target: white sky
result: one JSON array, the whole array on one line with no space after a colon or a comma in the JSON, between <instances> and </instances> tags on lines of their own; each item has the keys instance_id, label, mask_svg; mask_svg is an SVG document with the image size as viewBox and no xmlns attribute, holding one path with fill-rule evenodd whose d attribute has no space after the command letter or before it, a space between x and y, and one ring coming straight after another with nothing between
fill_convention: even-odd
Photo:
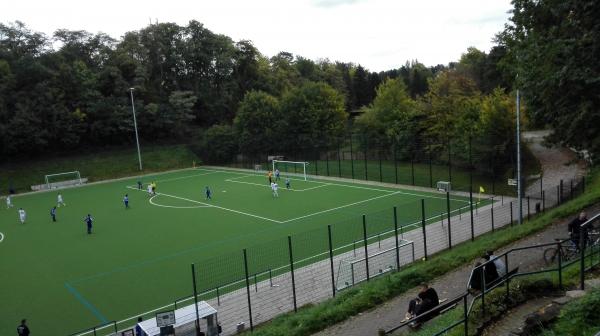
<instances>
[{"instance_id":1,"label":"white sky","mask_svg":"<svg viewBox=\"0 0 600 336\"><path fill-rule=\"evenodd\" d=\"M470 45L489 52L494 35L502 29L509 16L507 12L511 9L510 0L273 0L132 0L126 1L106 0L102 1L70 0L6 0L0 12L0 22L6 23L18 20L23 21L31 30L43 32L50 35L57 29L86 30L93 33L104 32L115 38L120 38L125 32L144 28L150 21L173 22L183 25L194 18L213 32L228 35L236 41L243 39L251 40L261 53L271 57L280 51L286 51L315 60L325 58L335 61L351 62L361 64L373 72L401 67L408 60L416 59L427 65L446 64L451 61L457 61Z\"/></svg>"}]
</instances>

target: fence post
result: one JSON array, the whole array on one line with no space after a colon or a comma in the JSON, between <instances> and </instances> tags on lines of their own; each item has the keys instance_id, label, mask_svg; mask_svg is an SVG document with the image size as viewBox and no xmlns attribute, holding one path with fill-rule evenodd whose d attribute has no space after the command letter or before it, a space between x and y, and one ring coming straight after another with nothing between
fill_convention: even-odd
<instances>
[{"instance_id":1,"label":"fence post","mask_svg":"<svg viewBox=\"0 0 600 336\"><path fill-rule=\"evenodd\" d=\"M571 178L570 183L570 195L569 199L572 200L573 198L573 181Z\"/></svg>"},{"instance_id":2,"label":"fence post","mask_svg":"<svg viewBox=\"0 0 600 336\"><path fill-rule=\"evenodd\" d=\"M367 238L366 219L366 215L363 214L362 218L363 222L363 237L364 243L365 257L366 269L367 281L370 281L369 264L368 247L367 242Z\"/></svg>"},{"instance_id":3,"label":"fence post","mask_svg":"<svg viewBox=\"0 0 600 336\"><path fill-rule=\"evenodd\" d=\"M383 181L382 176L382 165L381 150L378 151L379 167L379 175L380 179L379 179L381 183Z\"/></svg>"},{"instance_id":4,"label":"fence post","mask_svg":"<svg viewBox=\"0 0 600 336\"><path fill-rule=\"evenodd\" d=\"M326 153L326 172L327 176L330 176L329 161L329 150L327 150Z\"/></svg>"},{"instance_id":5,"label":"fence post","mask_svg":"<svg viewBox=\"0 0 600 336\"><path fill-rule=\"evenodd\" d=\"M561 202L560 195L560 185L557 185L556 188L557 200L557 204L558 206Z\"/></svg>"},{"instance_id":6,"label":"fence post","mask_svg":"<svg viewBox=\"0 0 600 336\"><path fill-rule=\"evenodd\" d=\"M452 171L451 154L451 143L449 139L447 140L448 148L448 172L449 182L452 182Z\"/></svg>"},{"instance_id":7,"label":"fence post","mask_svg":"<svg viewBox=\"0 0 600 336\"><path fill-rule=\"evenodd\" d=\"M542 211L545 212L545 191L542 191L541 195L542 197Z\"/></svg>"},{"instance_id":8,"label":"fence post","mask_svg":"<svg viewBox=\"0 0 600 336\"><path fill-rule=\"evenodd\" d=\"M563 181L561 178L559 186L560 188L559 187L560 193L560 199L562 204L563 196Z\"/></svg>"},{"instance_id":9,"label":"fence post","mask_svg":"<svg viewBox=\"0 0 600 336\"><path fill-rule=\"evenodd\" d=\"M584 231L580 225L579 234L579 241L580 247L579 245L580 255L580 289L583 290L585 289L584 279L585 265L585 246L584 235Z\"/></svg>"},{"instance_id":10,"label":"fence post","mask_svg":"<svg viewBox=\"0 0 600 336\"><path fill-rule=\"evenodd\" d=\"M482 314L485 318L486 313L485 304L485 295L486 287L484 273L485 273L484 266L482 265L478 266L481 267L481 274L482 292L481 296L482 300Z\"/></svg>"},{"instance_id":11,"label":"fence post","mask_svg":"<svg viewBox=\"0 0 600 336\"><path fill-rule=\"evenodd\" d=\"M397 209L395 205L393 208L394 226L396 255L396 262L397 270L398 272L400 267L399 254L399 250L398 231L397 212Z\"/></svg>"},{"instance_id":12,"label":"fence post","mask_svg":"<svg viewBox=\"0 0 600 336\"><path fill-rule=\"evenodd\" d=\"M559 289L563 290L562 275L562 258L561 241L557 242L558 260L558 273Z\"/></svg>"},{"instance_id":13,"label":"fence post","mask_svg":"<svg viewBox=\"0 0 600 336\"><path fill-rule=\"evenodd\" d=\"M397 149L395 145L394 146L394 159L395 177L395 184L398 184L398 175L397 158Z\"/></svg>"},{"instance_id":14,"label":"fence post","mask_svg":"<svg viewBox=\"0 0 600 336\"><path fill-rule=\"evenodd\" d=\"M496 231L495 230L494 221L494 209L493 204L492 202L491 209L491 224L492 232ZM493 203L493 198L492 201Z\"/></svg>"},{"instance_id":15,"label":"fence post","mask_svg":"<svg viewBox=\"0 0 600 336\"><path fill-rule=\"evenodd\" d=\"M368 149L366 138L365 139L365 148L363 152L364 156L364 160L365 176L365 180L367 181L369 180L368 175L368 166L367 147Z\"/></svg>"},{"instance_id":16,"label":"fence post","mask_svg":"<svg viewBox=\"0 0 600 336\"><path fill-rule=\"evenodd\" d=\"M470 218L471 236L471 241L474 241L474 225L473 206L473 200L472 189L472 185L470 186L469 195L469 199L470 199L469 203L470 211Z\"/></svg>"},{"instance_id":17,"label":"fence post","mask_svg":"<svg viewBox=\"0 0 600 336\"><path fill-rule=\"evenodd\" d=\"M294 268L294 264L292 248L292 243L291 236L288 236L289 257L290 262L290 266L292 283L293 304L294 308L294 312L297 312L297 305L296 294L295 283Z\"/></svg>"},{"instance_id":18,"label":"fence post","mask_svg":"<svg viewBox=\"0 0 600 336\"><path fill-rule=\"evenodd\" d=\"M199 336L200 334L200 329L199 320L200 320L198 308L197 294L196 277L195 266L192 262L191 266L193 285L194 301L195 305L195 309L196 319L195 323L196 335Z\"/></svg>"},{"instance_id":19,"label":"fence post","mask_svg":"<svg viewBox=\"0 0 600 336\"><path fill-rule=\"evenodd\" d=\"M467 336L469 335L468 328L468 304L467 295L464 295L463 298L463 310L464 328L464 335Z\"/></svg>"},{"instance_id":20,"label":"fence post","mask_svg":"<svg viewBox=\"0 0 600 336\"><path fill-rule=\"evenodd\" d=\"M355 177L354 168L353 149L353 138L351 133L350 138L350 149L351 167L351 171L352 179L356 178Z\"/></svg>"},{"instance_id":21,"label":"fence post","mask_svg":"<svg viewBox=\"0 0 600 336\"><path fill-rule=\"evenodd\" d=\"M423 236L424 254L424 258L426 261L428 257L427 254L427 243L426 230L425 225L426 227L425 210L425 200L421 198L421 212L422 218L421 220Z\"/></svg>"},{"instance_id":22,"label":"fence post","mask_svg":"<svg viewBox=\"0 0 600 336\"><path fill-rule=\"evenodd\" d=\"M249 315L249 319L251 331L253 331L253 323L251 305L250 287L249 276L248 268L247 255L247 250L243 248L243 255L245 271L245 277L247 293L248 309Z\"/></svg>"},{"instance_id":23,"label":"fence post","mask_svg":"<svg viewBox=\"0 0 600 336\"><path fill-rule=\"evenodd\" d=\"M510 295L510 277L506 277L506 282L505 280L506 286L506 302L508 302ZM508 258L508 252L504 254L505 258L505 263L506 271L508 274L509 269Z\"/></svg>"},{"instance_id":24,"label":"fence post","mask_svg":"<svg viewBox=\"0 0 600 336\"><path fill-rule=\"evenodd\" d=\"M338 143L338 177L342 178L341 177L341 155L343 155L343 154L340 149L340 145Z\"/></svg>"},{"instance_id":25,"label":"fence post","mask_svg":"<svg viewBox=\"0 0 600 336\"><path fill-rule=\"evenodd\" d=\"M432 159L431 148L429 148L429 176L430 188L434 187L433 186L432 168Z\"/></svg>"},{"instance_id":26,"label":"fence post","mask_svg":"<svg viewBox=\"0 0 600 336\"><path fill-rule=\"evenodd\" d=\"M414 153L411 153L411 178L412 184L414 187L415 183L415 178L414 161Z\"/></svg>"},{"instance_id":27,"label":"fence post","mask_svg":"<svg viewBox=\"0 0 600 336\"><path fill-rule=\"evenodd\" d=\"M448 239L449 249L453 248L452 247L452 240L451 225L451 221L450 216L451 218L450 209L450 196L449 192L446 192L446 206L447 210L448 230Z\"/></svg>"},{"instance_id":28,"label":"fence post","mask_svg":"<svg viewBox=\"0 0 600 336\"><path fill-rule=\"evenodd\" d=\"M511 200L510 205L510 226L513 226L514 219L513 218L513 203Z\"/></svg>"},{"instance_id":29,"label":"fence post","mask_svg":"<svg viewBox=\"0 0 600 336\"><path fill-rule=\"evenodd\" d=\"M317 148L315 148L315 155L316 153L315 160L315 175L317 176L319 175L318 170L318 166L320 158L320 154Z\"/></svg>"},{"instance_id":30,"label":"fence post","mask_svg":"<svg viewBox=\"0 0 600 336\"><path fill-rule=\"evenodd\" d=\"M331 225L328 225L328 231L329 251L330 264L332 287L333 296L334 298L336 294L336 290L334 272L333 253L332 242Z\"/></svg>"},{"instance_id":31,"label":"fence post","mask_svg":"<svg viewBox=\"0 0 600 336\"><path fill-rule=\"evenodd\" d=\"M531 213L530 209L531 211L530 204L530 196L527 196L527 208L528 206L527 213L527 219L529 222Z\"/></svg>"}]
</instances>

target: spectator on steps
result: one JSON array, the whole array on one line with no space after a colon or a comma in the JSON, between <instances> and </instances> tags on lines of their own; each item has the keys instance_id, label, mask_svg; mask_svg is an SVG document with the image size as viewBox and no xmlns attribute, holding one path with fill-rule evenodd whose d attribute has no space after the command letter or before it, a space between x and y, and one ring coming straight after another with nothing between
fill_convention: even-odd
<instances>
[{"instance_id":1,"label":"spectator on steps","mask_svg":"<svg viewBox=\"0 0 600 336\"><path fill-rule=\"evenodd\" d=\"M571 240L575 245L578 249L580 246L580 230L581 230L580 226L588 220L586 212L582 211L579 216L572 220L568 225L568 230ZM588 228L584 228L583 231L584 239L583 243L585 248L586 243L588 239Z\"/></svg>"},{"instance_id":2,"label":"spectator on steps","mask_svg":"<svg viewBox=\"0 0 600 336\"><path fill-rule=\"evenodd\" d=\"M420 291L417 298L410 301L408 311L405 315L406 319L410 319L420 315L425 312L428 311L438 305L439 305L439 299L436 291L425 283L422 283ZM426 320L434 316L434 313L429 316L425 317L425 321Z\"/></svg>"},{"instance_id":3,"label":"spectator on steps","mask_svg":"<svg viewBox=\"0 0 600 336\"><path fill-rule=\"evenodd\" d=\"M473 295L477 292L481 291L483 287L482 279L483 267L481 267L482 263L478 261L474 265L474 269L473 269L469 280L468 291Z\"/></svg>"},{"instance_id":4,"label":"spectator on steps","mask_svg":"<svg viewBox=\"0 0 600 336\"><path fill-rule=\"evenodd\" d=\"M506 266L503 260L494 255L494 252L490 250L486 252L486 255L490 258L487 260L492 260L494 264L496 267L497 272L500 277L502 277L507 274L506 273L507 271Z\"/></svg>"},{"instance_id":5,"label":"spectator on steps","mask_svg":"<svg viewBox=\"0 0 600 336\"><path fill-rule=\"evenodd\" d=\"M482 263L484 264L484 276L485 280L486 288L489 287L490 284L494 282L500 278L499 273L496 266L494 262L490 262L490 256L486 254L483 257Z\"/></svg>"}]
</instances>

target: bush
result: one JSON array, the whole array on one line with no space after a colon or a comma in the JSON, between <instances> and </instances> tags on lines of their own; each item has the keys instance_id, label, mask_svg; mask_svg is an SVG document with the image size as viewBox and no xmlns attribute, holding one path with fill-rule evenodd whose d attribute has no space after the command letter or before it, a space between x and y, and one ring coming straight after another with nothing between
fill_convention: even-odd
<instances>
[{"instance_id":1,"label":"bush","mask_svg":"<svg viewBox=\"0 0 600 336\"><path fill-rule=\"evenodd\" d=\"M238 151L238 143L233 128L229 125L214 125L205 131L201 138L192 144L192 150L207 163L211 164L224 163L231 161Z\"/></svg>"}]
</instances>

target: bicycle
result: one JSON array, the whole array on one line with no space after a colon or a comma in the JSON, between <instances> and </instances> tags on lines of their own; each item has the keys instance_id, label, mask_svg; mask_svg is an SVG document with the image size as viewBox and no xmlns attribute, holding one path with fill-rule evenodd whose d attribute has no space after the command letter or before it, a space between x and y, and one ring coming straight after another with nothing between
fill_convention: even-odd
<instances>
[{"instance_id":1,"label":"bicycle","mask_svg":"<svg viewBox=\"0 0 600 336\"><path fill-rule=\"evenodd\" d=\"M545 262L548 266L552 264L558 260L558 254L560 250L562 261L568 261L575 258L579 255L579 249L571 240L559 239L558 238L554 240L558 242L564 241L558 245L560 245L560 249L554 246L548 248L544 250L543 257Z\"/></svg>"}]
</instances>

